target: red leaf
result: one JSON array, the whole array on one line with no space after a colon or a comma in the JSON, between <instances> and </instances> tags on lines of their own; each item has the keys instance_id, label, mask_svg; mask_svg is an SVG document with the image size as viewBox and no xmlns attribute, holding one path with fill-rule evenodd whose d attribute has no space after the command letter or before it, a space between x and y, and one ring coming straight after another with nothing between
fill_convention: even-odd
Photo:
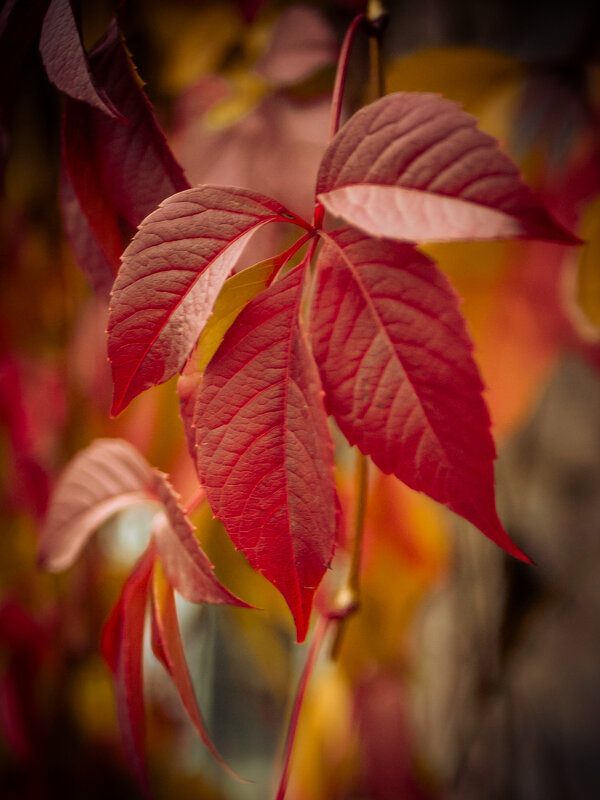
<instances>
[{"instance_id":1,"label":"red leaf","mask_svg":"<svg viewBox=\"0 0 600 800\"><path fill-rule=\"evenodd\" d=\"M253 299L239 315L206 370L196 398L195 412L197 469L214 514L222 520L236 547L242 550L252 567L263 573L282 593L294 616L299 642L305 638L314 593L332 556L336 526L336 495L333 477L333 448L324 412L320 380L299 322L303 273L298 267Z\"/></svg>"},{"instance_id":2,"label":"red leaf","mask_svg":"<svg viewBox=\"0 0 600 800\"><path fill-rule=\"evenodd\" d=\"M152 645L154 653L164 666L173 681L191 721L208 750L215 759L231 776L240 779L227 764L217 750L210 737L198 706L181 639L173 590L166 579L159 563L155 562L152 589Z\"/></svg>"},{"instance_id":3,"label":"red leaf","mask_svg":"<svg viewBox=\"0 0 600 800\"><path fill-rule=\"evenodd\" d=\"M580 242L554 221L521 179L518 169L509 158L500 151L494 138L476 128L476 119L461 110L459 104L432 94L399 92L382 98L357 112L331 142L323 158L317 182L317 197L331 213L372 235L413 242L428 241L515 238L537 238L572 244Z\"/></svg>"},{"instance_id":4,"label":"red leaf","mask_svg":"<svg viewBox=\"0 0 600 800\"><path fill-rule=\"evenodd\" d=\"M159 208L145 220L124 254L122 267L114 286L108 324L108 351L112 365L115 388L112 414L116 415L136 396L145 389L167 380L182 368L209 317L220 289L252 234L264 224L279 221L294 221L306 228L306 224L292 215L278 202L248 190L227 187L201 186L174 195L163 202Z\"/></svg>"},{"instance_id":5,"label":"red leaf","mask_svg":"<svg viewBox=\"0 0 600 800\"><path fill-rule=\"evenodd\" d=\"M153 546L149 546L139 560L124 584L119 598L103 628L101 646L103 655L113 674L118 720L124 747L133 770L146 794L150 795L145 755L145 723L143 693L143 643L145 616L149 583L155 556Z\"/></svg>"},{"instance_id":6,"label":"red leaf","mask_svg":"<svg viewBox=\"0 0 600 800\"><path fill-rule=\"evenodd\" d=\"M88 447L77 454L63 472L54 491L45 524L40 536L38 558L43 567L52 571L60 571L72 565L91 536L98 527L116 512L135 503L152 501L154 494L153 489L154 481L153 470L133 446L121 439L97 439Z\"/></svg>"},{"instance_id":7,"label":"red leaf","mask_svg":"<svg viewBox=\"0 0 600 800\"><path fill-rule=\"evenodd\" d=\"M89 68L79 29L69 0L52 0L43 21L39 45L42 58L49 80L70 97L87 103L113 118L119 118L120 114L102 88L97 87Z\"/></svg>"},{"instance_id":8,"label":"red leaf","mask_svg":"<svg viewBox=\"0 0 600 800\"><path fill-rule=\"evenodd\" d=\"M496 451L489 431L490 421L481 393L482 383L472 356L472 344L459 311L457 295L435 264L409 244L372 239L352 229L343 229L324 236L325 245L319 256L317 283L311 321L313 347L325 389L328 407L351 444L355 444L386 473L392 472L408 486L425 493L467 519L509 553L527 560L503 529L495 509L493 463Z\"/></svg>"},{"instance_id":9,"label":"red leaf","mask_svg":"<svg viewBox=\"0 0 600 800\"><path fill-rule=\"evenodd\" d=\"M152 531L159 557L171 585L189 602L198 603L226 604L249 607L246 603L233 595L218 581L213 572L213 567L200 545L193 532L193 527L178 502L178 498L165 475L155 470L154 475L155 490L166 511L156 516L153 522Z\"/></svg>"},{"instance_id":10,"label":"red leaf","mask_svg":"<svg viewBox=\"0 0 600 800\"><path fill-rule=\"evenodd\" d=\"M113 21L105 34L89 54L89 64L97 84L104 88L131 124L125 124L84 103L70 98L66 98L63 122L63 160L79 205L99 246L116 274L119 266L119 258L124 246L139 223L166 197L189 186L181 168L174 159L120 39L118 28ZM87 252L75 248L75 254L81 264L85 264Z\"/></svg>"}]
</instances>

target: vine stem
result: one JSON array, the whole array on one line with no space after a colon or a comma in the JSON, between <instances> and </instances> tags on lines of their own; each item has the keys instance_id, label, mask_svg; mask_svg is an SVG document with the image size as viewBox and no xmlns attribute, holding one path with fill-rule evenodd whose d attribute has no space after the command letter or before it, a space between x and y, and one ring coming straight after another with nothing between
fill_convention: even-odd
<instances>
[{"instance_id":1,"label":"vine stem","mask_svg":"<svg viewBox=\"0 0 600 800\"><path fill-rule=\"evenodd\" d=\"M321 616L317 622L309 652L302 671L293 705L284 748L282 772L275 800L284 800L289 778L291 759L299 719L308 683L329 627L333 621L330 616Z\"/></svg>"},{"instance_id":2,"label":"vine stem","mask_svg":"<svg viewBox=\"0 0 600 800\"><path fill-rule=\"evenodd\" d=\"M202 486L199 486L188 502L186 504L183 510L185 515L188 516L199 507L202 503L206 499L205 492Z\"/></svg>"}]
</instances>

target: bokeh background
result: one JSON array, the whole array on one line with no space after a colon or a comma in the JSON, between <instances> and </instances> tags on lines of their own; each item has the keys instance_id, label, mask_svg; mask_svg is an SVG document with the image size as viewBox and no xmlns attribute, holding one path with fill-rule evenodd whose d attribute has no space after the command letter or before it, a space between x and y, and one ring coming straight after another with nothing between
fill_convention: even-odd
<instances>
[{"instance_id":1,"label":"bokeh background","mask_svg":"<svg viewBox=\"0 0 600 800\"><path fill-rule=\"evenodd\" d=\"M600 797L600 20L600 5L582 0L553 3L408 0L390 3L384 44L387 90L434 91L461 102L518 162L531 186L561 222L585 240L579 249L534 242L437 245L428 248L460 292L484 380L498 446L497 491L500 516L512 537L537 562L534 568L513 561L466 524L392 479L371 471L360 614L350 623L338 661L332 662L325 647L313 674L301 716L288 800L556 800ZM117 420L109 420L111 380L105 353L106 294L90 287L64 234L59 199L61 95L49 84L34 39L18 65L0 27L3 114L0 272L0 797L34 800L141 796L120 748L110 675L99 653L100 630L124 579L148 538L148 520L136 511L105 525L75 566L64 574L46 575L36 564L37 539L55 480L70 458L97 436L125 437L172 480L184 498L193 495L196 480L184 443L173 381L143 394ZM337 49L359 2L310 3L178 0L124 0L117 9L121 31L173 150L191 182L231 183L264 191L309 215L316 167L327 140L329 105ZM234 768L253 783L236 783L211 761L187 721L175 692L148 648L145 664L149 763L156 798L259 800L273 792L289 710L307 647L294 645L291 619L276 591L250 570L206 509L194 516L199 537L226 586L262 611L178 605L185 645L201 707L218 747ZM359 39L350 64L345 115L362 104L368 72L366 44ZM82 2L84 44L91 49L116 11L116 2ZM352 518L354 455L338 437L339 488L347 520ZM343 577L346 559L342 541L327 590Z\"/></svg>"}]
</instances>

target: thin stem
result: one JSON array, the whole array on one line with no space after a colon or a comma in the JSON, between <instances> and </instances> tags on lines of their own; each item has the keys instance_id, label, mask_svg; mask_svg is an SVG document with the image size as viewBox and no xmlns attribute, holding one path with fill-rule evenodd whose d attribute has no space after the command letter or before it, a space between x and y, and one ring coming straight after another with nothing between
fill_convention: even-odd
<instances>
[{"instance_id":1,"label":"thin stem","mask_svg":"<svg viewBox=\"0 0 600 800\"><path fill-rule=\"evenodd\" d=\"M338 594L336 603L332 615L337 622L336 633L330 653L332 660L336 660L339 656L342 643L350 617L357 612L360 604L360 575L367 503L368 487L368 458L359 451L356 466L356 503L350 568L345 585Z\"/></svg>"},{"instance_id":2,"label":"thin stem","mask_svg":"<svg viewBox=\"0 0 600 800\"><path fill-rule=\"evenodd\" d=\"M369 40L369 98L372 102L385 95L385 84L381 50L382 35L387 25L388 15L381 0L368 0L366 18L368 24Z\"/></svg>"},{"instance_id":3,"label":"thin stem","mask_svg":"<svg viewBox=\"0 0 600 800\"><path fill-rule=\"evenodd\" d=\"M189 516L194 511L203 503L206 498L205 496L205 492L202 486L199 486L197 490L184 507L183 511L186 516Z\"/></svg>"},{"instance_id":4,"label":"thin stem","mask_svg":"<svg viewBox=\"0 0 600 800\"><path fill-rule=\"evenodd\" d=\"M337 68L334 85L331 111L330 128L330 139L337 133L339 127L343 97L343 93L350 53L357 30L366 18L364 14L359 14L354 18L347 31L343 41L338 60Z\"/></svg>"},{"instance_id":5,"label":"thin stem","mask_svg":"<svg viewBox=\"0 0 600 800\"><path fill-rule=\"evenodd\" d=\"M284 750L282 772L278 789L275 800L283 800L287 789L292 752L297 730L299 718L302 707L307 686L325 637L332 620L329 616L321 616L318 621L309 651L300 679L295 697L285 743Z\"/></svg>"}]
</instances>

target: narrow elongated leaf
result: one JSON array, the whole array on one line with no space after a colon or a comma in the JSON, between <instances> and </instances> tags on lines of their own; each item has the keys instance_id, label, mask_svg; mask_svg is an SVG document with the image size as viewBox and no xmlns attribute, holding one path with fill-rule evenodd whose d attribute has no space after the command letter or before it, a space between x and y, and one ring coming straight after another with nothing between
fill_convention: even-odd
<instances>
[{"instance_id":1,"label":"narrow elongated leaf","mask_svg":"<svg viewBox=\"0 0 600 800\"><path fill-rule=\"evenodd\" d=\"M537 238L572 244L580 242L551 218L522 180L516 166L501 152L495 139L476 128L476 118L463 112L457 103L432 94L399 92L384 97L357 112L330 143L322 160L317 183L318 198L330 212L371 235L413 242L480 239Z\"/></svg>"},{"instance_id":2,"label":"narrow elongated leaf","mask_svg":"<svg viewBox=\"0 0 600 800\"><path fill-rule=\"evenodd\" d=\"M119 598L104 626L101 646L104 657L113 674L118 719L122 739L131 766L147 796L150 796L145 753L145 722L143 692L143 643L145 618L149 585L155 556L152 544L142 555L124 584Z\"/></svg>"},{"instance_id":3,"label":"narrow elongated leaf","mask_svg":"<svg viewBox=\"0 0 600 800\"><path fill-rule=\"evenodd\" d=\"M153 501L153 470L135 448L125 441L118 439L98 439L75 456L62 474L54 491L45 524L41 533L38 552L39 561L47 570L60 571L72 565L91 536L98 527L116 512L133 504Z\"/></svg>"},{"instance_id":4,"label":"narrow elongated leaf","mask_svg":"<svg viewBox=\"0 0 600 800\"><path fill-rule=\"evenodd\" d=\"M137 226L166 197L189 186L181 168L173 156L122 44L115 21L89 54L89 65L96 84L104 89L130 124L124 124L82 101L66 98L63 121L63 160L81 212L85 215L92 233L115 274L118 270L120 254ZM76 258L84 266L88 252L87 248L80 249L72 236ZM63 207L63 214L69 219L69 208Z\"/></svg>"},{"instance_id":5,"label":"narrow elongated leaf","mask_svg":"<svg viewBox=\"0 0 600 800\"><path fill-rule=\"evenodd\" d=\"M423 492L469 520L496 543L515 556L527 559L505 533L495 510L493 463L496 451L489 430L490 421L482 396L482 383L472 356L472 345L458 307L458 297L436 265L411 245L372 239L348 227L325 236L325 245L319 256L317 285L310 317L313 346L326 394L327 406L351 444L355 444L386 473L393 473L409 486Z\"/></svg>"},{"instance_id":6,"label":"narrow elongated leaf","mask_svg":"<svg viewBox=\"0 0 600 800\"><path fill-rule=\"evenodd\" d=\"M263 225L278 221L294 221L306 226L276 201L248 190L226 187L200 186L171 196L145 220L124 254L122 267L113 289L108 326L108 351L112 366L115 388L112 414L117 415L140 391L167 380L182 368L208 319L221 288L250 237Z\"/></svg>"},{"instance_id":7,"label":"narrow elongated leaf","mask_svg":"<svg viewBox=\"0 0 600 800\"><path fill-rule=\"evenodd\" d=\"M102 88L97 86L89 68L79 29L69 0L52 0L44 18L39 45L42 58L48 77L59 89L72 98L85 102L111 117L116 118L121 116Z\"/></svg>"},{"instance_id":8,"label":"narrow elongated leaf","mask_svg":"<svg viewBox=\"0 0 600 800\"><path fill-rule=\"evenodd\" d=\"M300 325L299 312L302 295L302 268L296 268L252 300L238 317L207 368L195 398L196 466L214 514L220 518L237 548L245 554L252 567L263 573L282 593L294 616L299 642L306 634L314 593L332 556L336 526L336 495L333 477L333 448L326 420L319 377Z\"/></svg>"},{"instance_id":9,"label":"narrow elongated leaf","mask_svg":"<svg viewBox=\"0 0 600 800\"><path fill-rule=\"evenodd\" d=\"M158 497L164 505L165 511L158 514L153 521L152 531L158 554L171 585L187 600L194 603L228 604L249 607L246 603L233 595L218 581L213 572L213 567L200 545L193 532L193 527L179 504L177 495L164 474L154 470L154 484Z\"/></svg>"},{"instance_id":10,"label":"narrow elongated leaf","mask_svg":"<svg viewBox=\"0 0 600 800\"><path fill-rule=\"evenodd\" d=\"M233 777L238 778L217 750L209 735L197 702L184 651L178 621L173 590L163 571L161 564L157 561L154 565L152 587L152 645L154 653L168 672L179 694L185 709L200 738L216 761Z\"/></svg>"}]
</instances>

